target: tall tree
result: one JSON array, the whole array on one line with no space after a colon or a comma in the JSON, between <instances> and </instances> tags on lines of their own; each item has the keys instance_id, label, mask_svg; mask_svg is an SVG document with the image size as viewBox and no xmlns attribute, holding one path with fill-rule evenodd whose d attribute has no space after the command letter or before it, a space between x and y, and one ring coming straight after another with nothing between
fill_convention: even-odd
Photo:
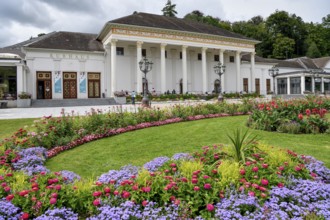
<instances>
[{"instance_id":1,"label":"tall tree","mask_svg":"<svg viewBox=\"0 0 330 220\"><path fill-rule=\"evenodd\" d=\"M317 58L321 57L321 54L315 42L312 42L307 51L306 56L312 58Z\"/></svg>"},{"instance_id":2,"label":"tall tree","mask_svg":"<svg viewBox=\"0 0 330 220\"><path fill-rule=\"evenodd\" d=\"M295 41L292 39L287 37L280 34L279 33L276 37L276 39L273 45L273 57L279 59L287 59L292 57L294 51Z\"/></svg>"},{"instance_id":3,"label":"tall tree","mask_svg":"<svg viewBox=\"0 0 330 220\"><path fill-rule=\"evenodd\" d=\"M171 1L172 0L168 0L165 6L162 10L164 16L171 17L176 17L177 11L175 10L176 4L172 4Z\"/></svg>"}]
</instances>

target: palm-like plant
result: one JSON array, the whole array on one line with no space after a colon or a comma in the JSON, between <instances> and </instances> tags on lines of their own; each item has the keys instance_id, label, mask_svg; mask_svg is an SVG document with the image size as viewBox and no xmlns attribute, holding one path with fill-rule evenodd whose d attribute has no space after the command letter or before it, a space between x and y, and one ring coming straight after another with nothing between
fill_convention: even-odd
<instances>
[{"instance_id":1,"label":"palm-like plant","mask_svg":"<svg viewBox=\"0 0 330 220\"><path fill-rule=\"evenodd\" d=\"M256 135L250 138L250 134L247 129L245 132L244 132L239 129L238 129L234 132L233 136L227 135L231 141L233 145L232 146L234 160L241 163L241 162L245 163L247 158L248 159L254 160L253 159L248 157L253 151L255 149L252 149L253 145L253 143L257 140L257 136Z\"/></svg>"},{"instance_id":2,"label":"palm-like plant","mask_svg":"<svg viewBox=\"0 0 330 220\"><path fill-rule=\"evenodd\" d=\"M172 0L168 0L165 6L162 10L164 16L171 17L176 17L177 11L175 10L176 4L172 4L171 1Z\"/></svg>"}]
</instances>

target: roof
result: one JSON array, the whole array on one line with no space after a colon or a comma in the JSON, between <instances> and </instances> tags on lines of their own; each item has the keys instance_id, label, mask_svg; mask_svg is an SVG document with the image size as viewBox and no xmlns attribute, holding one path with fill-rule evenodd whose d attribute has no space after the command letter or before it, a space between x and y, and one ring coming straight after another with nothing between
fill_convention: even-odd
<instances>
[{"instance_id":1,"label":"roof","mask_svg":"<svg viewBox=\"0 0 330 220\"><path fill-rule=\"evenodd\" d=\"M53 32L45 35L40 35L42 36L32 38L32 37L28 40L12 45L6 47L0 48L0 53L13 54L15 54L21 57L21 58L25 58L25 54L22 52L21 48L24 46L32 43L42 39L52 34Z\"/></svg>"},{"instance_id":2,"label":"roof","mask_svg":"<svg viewBox=\"0 0 330 220\"><path fill-rule=\"evenodd\" d=\"M274 59L270 59L261 57L256 55L255 58L255 62L260 63L265 63L274 64L278 63L278 60ZM250 62L251 60L251 55L249 52L248 54L244 54L241 59L243 61L245 61Z\"/></svg>"},{"instance_id":3,"label":"roof","mask_svg":"<svg viewBox=\"0 0 330 220\"><path fill-rule=\"evenodd\" d=\"M32 48L55 49L66 50L87 51L104 51L103 45L100 41L96 40L97 35L95 34L84 33L66 32L54 32L54 33L40 40L27 45L28 48Z\"/></svg>"},{"instance_id":4,"label":"roof","mask_svg":"<svg viewBox=\"0 0 330 220\"><path fill-rule=\"evenodd\" d=\"M313 59L313 62L320 68L324 68L330 60L330 57L321 57L323 58L319 58Z\"/></svg>"},{"instance_id":5,"label":"roof","mask_svg":"<svg viewBox=\"0 0 330 220\"><path fill-rule=\"evenodd\" d=\"M131 15L120 18L107 22L107 24L119 24L139 26L143 27L158 28L172 30L188 32L200 33L205 34L216 35L224 37L243 39L252 41L257 42L256 40L246 37L236 33L231 32L227 30L220 28L207 24L196 21L182 19L174 17L171 17L160 15L145 13L136 13Z\"/></svg>"}]
</instances>

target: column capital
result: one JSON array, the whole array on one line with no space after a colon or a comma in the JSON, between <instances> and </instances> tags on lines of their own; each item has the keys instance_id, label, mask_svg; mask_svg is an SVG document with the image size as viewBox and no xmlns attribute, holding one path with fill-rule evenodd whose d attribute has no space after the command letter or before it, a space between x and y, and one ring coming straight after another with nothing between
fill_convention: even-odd
<instances>
[{"instance_id":1,"label":"column capital","mask_svg":"<svg viewBox=\"0 0 330 220\"><path fill-rule=\"evenodd\" d=\"M160 46L163 50L167 45L166 43L161 43Z\"/></svg>"},{"instance_id":2,"label":"column capital","mask_svg":"<svg viewBox=\"0 0 330 220\"><path fill-rule=\"evenodd\" d=\"M137 42L137 47L142 47L143 42L141 41L137 41L136 44Z\"/></svg>"},{"instance_id":3,"label":"column capital","mask_svg":"<svg viewBox=\"0 0 330 220\"><path fill-rule=\"evenodd\" d=\"M241 53L242 52L238 50L237 52L236 50L236 55L240 55Z\"/></svg>"},{"instance_id":4,"label":"column capital","mask_svg":"<svg viewBox=\"0 0 330 220\"><path fill-rule=\"evenodd\" d=\"M182 49L187 49L189 47L186 45L182 45Z\"/></svg>"},{"instance_id":5,"label":"column capital","mask_svg":"<svg viewBox=\"0 0 330 220\"><path fill-rule=\"evenodd\" d=\"M206 47L202 47L202 52L204 52L209 48Z\"/></svg>"},{"instance_id":6,"label":"column capital","mask_svg":"<svg viewBox=\"0 0 330 220\"><path fill-rule=\"evenodd\" d=\"M111 46L115 46L117 41L119 40L115 39L111 39Z\"/></svg>"},{"instance_id":7,"label":"column capital","mask_svg":"<svg viewBox=\"0 0 330 220\"><path fill-rule=\"evenodd\" d=\"M251 56L255 56L256 54L256 52L251 52Z\"/></svg>"},{"instance_id":8,"label":"column capital","mask_svg":"<svg viewBox=\"0 0 330 220\"><path fill-rule=\"evenodd\" d=\"M223 53L227 50L223 49L219 49L220 54L221 53Z\"/></svg>"}]
</instances>

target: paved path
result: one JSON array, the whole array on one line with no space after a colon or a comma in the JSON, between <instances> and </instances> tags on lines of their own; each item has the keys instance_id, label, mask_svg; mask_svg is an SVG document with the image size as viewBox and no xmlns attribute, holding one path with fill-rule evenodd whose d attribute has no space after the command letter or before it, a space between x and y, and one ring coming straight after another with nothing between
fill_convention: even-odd
<instances>
[{"instance_id":1,"label":"paved path","mask_svg":"<svg viewBox=\"0 0 330 220\"><path fill-rule=\"evenodd\" d=\"M138 108L142 105L138 104L135 105L128 104L124 105L113 105L91 106L87 106L65 107L58 107L36 108L12 108L0 109L0 119L8 119L31 118L40 118L44 116L51 116L56 117L61 116L62 109L67 114L72 114L72 113L81 115L85 115L87 112L91 112L91 109L100 110L103 112L107 112L109 111L113 112L126 111L133 112L138 111ZM176 102L156 103L152 103L152 107L155 108L159 107L160 108L164 108L178 104L185 105L192 105L200 103L205 103L206 101L185 101L187 102ZM207 102L213 103L215 101L207 101Z\"/></svg>"}]
</instances>

